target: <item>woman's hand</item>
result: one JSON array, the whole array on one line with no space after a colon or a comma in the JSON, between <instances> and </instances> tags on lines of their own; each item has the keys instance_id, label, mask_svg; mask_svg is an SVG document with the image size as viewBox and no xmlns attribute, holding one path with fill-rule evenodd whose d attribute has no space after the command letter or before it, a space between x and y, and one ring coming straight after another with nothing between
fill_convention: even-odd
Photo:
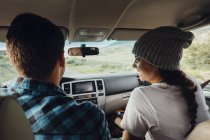
<instances>
[{"instance_id":1,"label":"woman's hand","mask_svg":"<svg viewBox=\"0 0 210 140\"><path fill-rule=\"evenodd\" d=\"M123 135L122 140L145 140L145 138L139 138L135 136L134 136L131 134L126 130L123 132Z\"/></svg>"}]
</instances>

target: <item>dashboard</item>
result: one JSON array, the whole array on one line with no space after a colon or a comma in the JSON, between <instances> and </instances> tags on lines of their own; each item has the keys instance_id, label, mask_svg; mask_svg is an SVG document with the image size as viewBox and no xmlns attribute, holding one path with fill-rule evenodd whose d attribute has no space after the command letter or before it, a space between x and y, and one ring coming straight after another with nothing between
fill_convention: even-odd
<instances>
[{"instance_id":1,"label":"dashboard","mask_svg":"<svg viewBox=\"0 0 210 140\"><path fill-rule=\"evenodd\" d=\"M124 74L120 74L116 73L115 74L93 75L76 76L76 77L71 76L67 77L63 77L60 83L60 85L67 95L73 98L79 103L86 101L89 101L97 105L108 114L115 111L119 109L123 109L126 107L130 94L133 90L135 88L141 86L146 86L150 84L139 80L139 77L137 73L128 74L128 73ZM210 91L209 93L210 86L207 86L204 90L204 92L206 99L207 104L210 106Z\"/></svg>"},{"instance_id":2,"label":"dashboard","mask_svg":"<svg viewBox=\"0 0 210 140\"><path fill-rule=\"evenodd\" d=\"M106 74L104 75L88 75L84 76L68 77L63 77L60 84L62 88L66 93L68 96L73 98L79 103L86 101L89 101L97 105L108 114L118 109L121 109L125 108L131 92L135 88L139 86L145 86L148 84L139 80L138 74Z\"/></svg>"}]
</instances>

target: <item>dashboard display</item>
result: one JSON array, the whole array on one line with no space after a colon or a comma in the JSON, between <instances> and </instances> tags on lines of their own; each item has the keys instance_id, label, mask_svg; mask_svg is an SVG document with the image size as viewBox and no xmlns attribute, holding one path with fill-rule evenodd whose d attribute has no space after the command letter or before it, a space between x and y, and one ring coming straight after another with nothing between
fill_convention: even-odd
<instances>
[{"instance_id":1,"label":"dashboard display","mask_svg":"<svg viewBox=\"0 0 210 140\"><path fill-rule=\"evenodd\" d=\"M84 81L86 82L82 82L72 83L72 87L73 93L71 94L80 94L87 93L96 92L95 81Z\"/></svg>"}]
</instances>

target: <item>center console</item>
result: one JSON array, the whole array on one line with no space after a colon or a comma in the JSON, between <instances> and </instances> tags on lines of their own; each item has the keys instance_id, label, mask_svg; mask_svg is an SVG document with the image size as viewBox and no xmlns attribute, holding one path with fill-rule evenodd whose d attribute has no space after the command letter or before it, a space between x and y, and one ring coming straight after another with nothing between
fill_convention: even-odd
<instances>
[{"instance_id":1,"label":"center console","mask_svg":"<svg viewBox=\"0 0 210 140\"><path fill-rule=\"evenodd\" d=\"M84 101L89 101L95 104L100 106L103 110L104 109L105 101L105 88L103 79L89 79L87 80L80 80L69 82L62 83L61 87L67 94L69 96L73 98L79 103L83 102Z\"/></svg>"}]
</instances>

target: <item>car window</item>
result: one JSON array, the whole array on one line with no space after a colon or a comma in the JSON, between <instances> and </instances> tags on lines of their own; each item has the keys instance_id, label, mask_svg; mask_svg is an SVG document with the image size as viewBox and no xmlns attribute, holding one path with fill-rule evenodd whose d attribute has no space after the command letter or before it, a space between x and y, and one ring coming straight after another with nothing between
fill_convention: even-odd
<instances>
[{"instance_id":1,"label":"car window","mask_svg":"<svg viewBox=\"0 0 210 140\"><path fill-rule=\"evenodd\" d=\"M12 66L6 53L6 50L5 43L0 43L0 84L14 78L17 75L14 68Z\"/></svg>"},{"instance_id":2,"label":"car window","mask_svg":"<svg viewBox=\"0 0 210 140\"><path fill-rule=\"evenodd\" d=\"M181 68L189 75L197 78L200 82L204 82L210 79L210 26L209 26L198 29L193 31L195 38L192 44L189 48L185 49L184 48L183 58L181 62Z\"/></svg>"}]
</instances>

